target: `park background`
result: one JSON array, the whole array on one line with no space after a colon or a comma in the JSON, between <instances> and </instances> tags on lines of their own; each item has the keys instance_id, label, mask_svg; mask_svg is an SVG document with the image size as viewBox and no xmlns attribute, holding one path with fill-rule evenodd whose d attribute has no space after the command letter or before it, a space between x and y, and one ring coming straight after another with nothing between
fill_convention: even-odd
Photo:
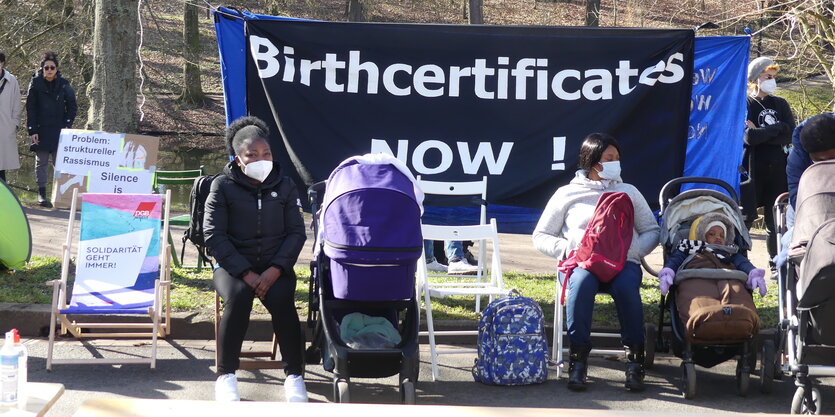
<instances>
[{"instance_id":1,"label":"park background","mask_svg":"<svg viewBox=\"0 0 835 417\"><path fill-rule=\"evenodd\" d=\"M1 0L4 12L0 16L0 48L6 51L8 69L17 76L24 91L39 62L38 52L51 49L59 53L61 74L75 87L80 109L74 127L150 135L160 137L158 169L169 170L205 167L206 172L217 173L228 160L223 143L225 120L218 54L210 7L225 5L252 12L320 20L462 24L580 26L665 28L699 28L697 36L736 35L751 34L751 57L768 54L781 63L778 94L789 101L798 121L833 107L833 30L824 23L833 16L832 4L810 1L767 1L689 0L678 2L651 0L287 0L241 1L234 4L213 4L203 1L45 0L31 1ZM48 303L48 293L41 283L57 275L59 264L55 254L36 245L33 260L25 269L0 280L0 302L27 303ZM527 237L512 236L512 258L522 260L509 265L511 286L521 287L551 310L553 277L549 260L532 250ZM176 310L208 312L213 300L208 273L177 270L174 277ZM9 183L32 216L35 210L34 160L24 128L17 131L22 168L8 173ZM103 99L104 80L120 71L135 83L108 96L122 96L115 99ZM59 247L65 233L60 227L48 227L35 234L48 233L46 247ZM189 187L174 187L174 210L187 211ZM653 301L657 299L654 279L645 280L644 296L651 319ZM444 309L449 318L474 318L469 310L453 302ZM598 325L615 326L613 312L599 311ZM303 310L307 295L300 291L298 304ZM116 41L135 46L115 48ZM54 211L48 217L61 218L61 211ZM303 277L306 263L297 264ZM764 307L777 303L766 298ZM765 257L754 264L764 267Z\"/></svg>"}]
</instances>

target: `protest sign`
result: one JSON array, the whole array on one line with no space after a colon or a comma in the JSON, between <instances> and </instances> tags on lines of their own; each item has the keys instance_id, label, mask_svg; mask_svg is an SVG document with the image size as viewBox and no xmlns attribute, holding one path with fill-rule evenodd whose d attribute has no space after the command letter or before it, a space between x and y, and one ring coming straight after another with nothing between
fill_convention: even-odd
<instances>
[{"instance_id":1,"label":"protest sign","mask_svg":"<svg viewBox=\"0 0 835 417\"><path fill-rule=\"evenodd\" d=\"M162 205L162 195L107 194L87 193L81 196L82 209L78 255L76 261L76 280L70 307L101 308L147 308L153 304L154 283L159 273L160 237L160 224Z\"/></svg>"},{"instance_id":2,"label":"protest sign","mask_svg":"<svg viewBox=\"0 0 835 417\"><path fill-rule=\"evenodd\" d=\"M159 139L151 136L102 132L73 129L63 129L59 141L52 199L55 207L69 207L73 189L79 189L79 193L87 192L108 193L150 193L158 156Z\"/></svg>"}]
</instances>

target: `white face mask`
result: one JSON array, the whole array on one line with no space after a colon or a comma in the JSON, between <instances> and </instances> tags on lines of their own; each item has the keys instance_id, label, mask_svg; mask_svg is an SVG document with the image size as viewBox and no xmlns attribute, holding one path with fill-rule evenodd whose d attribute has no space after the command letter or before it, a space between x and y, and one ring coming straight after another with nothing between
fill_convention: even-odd
<instances>
[{"instance_id":1,"label":"white face mask","mask_svg":"<svg viewBox=\"0 0 835 417\"><path fill-rule=\"evenodd\" d=\"M607 162L601 162L603 169L598 171L598 175L602 178L612 180L620 178L621 168L619 161L611 161Z\"/></svg>"},{"instance_id":2,"label":"white face mask","mask_svg":"<svg viewBox=\"0 0 835 417\"><path fill-rule=\"evenodd\" d=\"M248 164L244 164L241 160L241 165L243 165L243 171L245 175L262 183L268 176L272 170L273 166L273 162L268 160L262 160L254 162Z\"/></svg>"},{"instance_id":3,"label":"white face mask","mask_svg":"<svg viewBox=\"0 0 835 417\"><path fill-rule=\"evenodd\" d=\"M768 79L768 80L761 81L759 84L759 88L761 92L768 94L772 94L776 91L777 87L776 80L772 79Z\"/></svg>"}]
</instances>

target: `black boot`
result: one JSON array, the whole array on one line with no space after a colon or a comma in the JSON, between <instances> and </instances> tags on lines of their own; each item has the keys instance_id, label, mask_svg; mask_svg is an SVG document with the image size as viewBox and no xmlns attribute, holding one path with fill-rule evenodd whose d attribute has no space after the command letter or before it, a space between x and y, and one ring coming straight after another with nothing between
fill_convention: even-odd
<instances>
[{"instance_id":1,"label":"black boot","mask_svg":"<svg viewBox=\"0 0 835 417\"><path fill-rule=\"evenodd\" d=\"M625 346L627 361L626 370L626 379L625 386L629 391L640 392L645 389L644 381L645 373L643 364L645 356L644 345L632 345L628 346Z\"/></svg>"},{"instance_id":2,"label":"black boot","mask_svg":"<svg viewBox=\"0 0 835 417\"><path fill-rule=\"evenodd\" d=\"M569 375L568 388L573 391L584 391L586 388L586 382L588 365L587 362L589 353L591 349L591 345L580 345L570 344L569 361Z\"/></svg>"},{"instance_id":3,"label":"black boot","mask_svg":"<svg viewBox=\"0 0 835 417\"><path fill-rule=\"evenodd\" d=\"M51 208L53 206L52 205L49 201L46 195L46 187L39 187L38 190L38 202L40 206L47 208Z\"/></svg>"}]
</instances>

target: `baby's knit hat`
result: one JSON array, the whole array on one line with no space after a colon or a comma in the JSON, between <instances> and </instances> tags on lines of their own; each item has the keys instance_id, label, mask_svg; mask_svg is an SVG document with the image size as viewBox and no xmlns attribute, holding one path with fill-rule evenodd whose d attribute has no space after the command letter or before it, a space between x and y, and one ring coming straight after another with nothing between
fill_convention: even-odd
<instances>
[{"instance_id":1,"label":"baby's knit hat","mask_svg":"<svg viewBox=\"0 0 835 417\"><path fill-rule=\"evenodd\" d=\"M725 241L727 246L733 244L735 237L735 229L730 219L725 214L714 212L703 215L694 222L691 228L690 238L694 240L703 240L705 235L710 228L715 225L715 222L719 222L724 225L725 233Z\"/></svg>"}]
</instances>

